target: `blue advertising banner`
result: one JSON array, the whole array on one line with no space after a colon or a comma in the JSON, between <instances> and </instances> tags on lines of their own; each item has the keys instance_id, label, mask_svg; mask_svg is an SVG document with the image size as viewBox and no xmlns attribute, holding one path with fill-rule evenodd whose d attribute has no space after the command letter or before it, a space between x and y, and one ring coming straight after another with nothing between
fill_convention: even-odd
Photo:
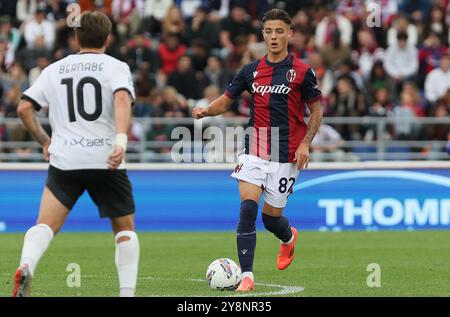
<instances>
[{"instance_id":1,"label":"blue advertising banner","mask_svg":"<svg viewBox=\"0 0 450 317\"><path fill-rule=\"evenodd\" d=\"M294 192L290 197L285 212L292 224L302 230L338 231L343 230L385 230L450 229L450 169L412 169L316 170L310 169L301 173L294 187ZM235 230L239 212L239 195L236 181L229 176L232 171L184 170L155 170L137 171L131 170L129 175L132 182L136 205L136 217L137 229L143 231L196 231ZM0 170L0 232L25 232L36 220L42 191L46 177L46 171L18 171ZM62 231L110 231L108 219L100 219L96 207L85 192L71 212ZM263 228L260 216L258 220L258 228Z\"/></svg>"}]
</instances>

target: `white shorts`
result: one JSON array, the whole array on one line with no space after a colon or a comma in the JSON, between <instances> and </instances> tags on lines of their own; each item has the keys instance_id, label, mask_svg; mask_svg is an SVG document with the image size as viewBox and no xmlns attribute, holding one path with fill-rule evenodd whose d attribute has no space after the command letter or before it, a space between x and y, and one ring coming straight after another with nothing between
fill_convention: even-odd
<instances>
[{"instance_id":1,"label":"white shorts","mask_svg":"<svg viewBox=\"0 0 450 317\"><path fill-rule=\"evenodd\" d=\"M284 208L286 205L288 197L293 191L294 184L299 173L295 163L285 163L271 162L252 155L243 154L239 156L239 162L231 176L232 177L262 187L264 192L264 201L275 208Z\"/></svg>"}]
</instances>

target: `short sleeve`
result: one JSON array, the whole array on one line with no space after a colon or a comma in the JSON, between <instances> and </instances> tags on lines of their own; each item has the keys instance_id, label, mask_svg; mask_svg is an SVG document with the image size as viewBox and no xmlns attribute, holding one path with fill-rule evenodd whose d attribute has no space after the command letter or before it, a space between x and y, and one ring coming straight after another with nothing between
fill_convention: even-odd
<instances>
[{"instance_id":1,"label":"short sleeve","mask_svg":"<svg viewBox=\"0 0 450 317\"><path fill-rule=\"evenodd\" d=\"M135 97L134 84L129 66L125 63L121 62L118 68L114 70L111 80L111 87L114 95L118 91L123 90L127 91L131 97L134 103Z\"/></svg>"},{"instance_id":2,"label":"short sleeve","mask_svg":"<svg viewBox=\"0 0 450 317\"><path fill-rule=\"evenodd\" d=\"M47 73L46 69L44 69L33 84L33 85L23 92L21 99L29 101L33 106L36 111L38 111L42 108L48 107L49 103L45 93L46 87L48 82L46 79Z\"/></svg>"},{"instance_id":3,"label":"short sleeve","mask_svg":"<svg viewBox=\"0 0 450 317\"><path fill-rule=\"evenodd\" d=\"M228 98L234 99L238 97L242 92L248 89L247 79L246 72L246 66L244 66L240 72L236 75L230 84L229 84L224 93Z\"/></svg>"},{"instance_id":4,"label":"short sleeve","mask_svg":"<svg viewBox=\"0 0 450 317\"><path fill-rule=\"evenodd\" d=\"M316 77L314 71L310 68L309 68L305 75L305 76L301 89L303 100L305 100L307 104L313 103L319 100L321 96L321 92L318 88Z\"/></svg>"}]
</instances>

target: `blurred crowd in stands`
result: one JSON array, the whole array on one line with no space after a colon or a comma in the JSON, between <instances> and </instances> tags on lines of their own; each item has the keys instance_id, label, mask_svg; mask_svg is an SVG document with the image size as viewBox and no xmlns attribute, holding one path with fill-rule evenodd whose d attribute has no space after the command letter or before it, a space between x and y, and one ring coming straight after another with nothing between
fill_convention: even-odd
<instances>
[{"instance_id":1,"label":"blurred crowd in stands","mask_svg":"<svg viewBox=\"0 0 450 317\"><path fill-rule=\"evenodd\" d=\"M189 117L191 108L196 104L204 105L221 95L238 70L246 63L265 55L261 19L264 12L275 7L285 9L292 17L293 36L290 41L289 52L310 65L315 72L323 95L322 101L325 117L395 117L399 123L391 126L380 136L374 126L348 125L324 126L318 139L334 142L338 140L375 140L382 138L389 140L449 140L449 125L420 126L413 123L417 117L448 117L450 112L450 59L449 50L450 0L344 0L340 1L308 0L297 1L241 0L86 0L73 1L53 0L0 0L0 117L17 117L16 110L22 91L31 85L47 65L79 50L73 32L67 25L68 6L77 2L82 10L99 10L110 16L113 23L113 37L107 53L128 63L133 74L137 99L133 108L133 117ZM135 124L130 134L131 139L170 140L171 126L155 125L147 130ZM0 141L25 141L30 136L18 125L0 125ZM244 93L224 117L245 117L249 115L251 101L249 93Z\"/></svg>"}]
</instances>

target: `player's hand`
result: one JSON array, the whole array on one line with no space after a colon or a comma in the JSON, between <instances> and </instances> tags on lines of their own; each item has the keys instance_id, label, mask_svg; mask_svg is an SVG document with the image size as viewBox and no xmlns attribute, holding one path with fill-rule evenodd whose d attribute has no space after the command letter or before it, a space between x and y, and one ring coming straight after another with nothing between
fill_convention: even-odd
<instances>
[{"instance_id":1,"label":"player's hand","mask_svg":"<svg viewBox=\"0 0 450 317\"><path fill-rule=\"evenodd\" d=\"M195 107L192 111L192 117L195 119L200 119L206 117L206 112L207 114L206 108L199 107Z\"/></svg>"},{"instance_id":2,"label":"player's hand","mask_svg":"<svg viewBox=\"0 0 450 317\"><path fill-rule=\"evenodd\" d=\"M50 160L49 147L51 142L48 142L43 145L43 156L44 160L48 162Z\"/></svg>"},{"instance_id":3,"label":"player's hand","mask_svg":"<svg viewBox=\"0 0 450 317\"><path fill-rule=\"evenodd\" d=\"M300 170L304 168L307 168L309 163L309 147L306 143L301 143L297 149L295 153L294 161L296 162L297 170Z\"/></svg>"},{"instance_id":4,"label":"player's hand","mask_svg":"<svg viewBox=\"0 0 450 317\"><path fill-rule=\"evenodd\" d=\"M125 152L123 148L121 146L117 146L117 144L114 148L114 152L108 157L108 162L107 160L108 168L111 170L116 170L120 165L122 163Z\"/></svg>"}]
</instances>

